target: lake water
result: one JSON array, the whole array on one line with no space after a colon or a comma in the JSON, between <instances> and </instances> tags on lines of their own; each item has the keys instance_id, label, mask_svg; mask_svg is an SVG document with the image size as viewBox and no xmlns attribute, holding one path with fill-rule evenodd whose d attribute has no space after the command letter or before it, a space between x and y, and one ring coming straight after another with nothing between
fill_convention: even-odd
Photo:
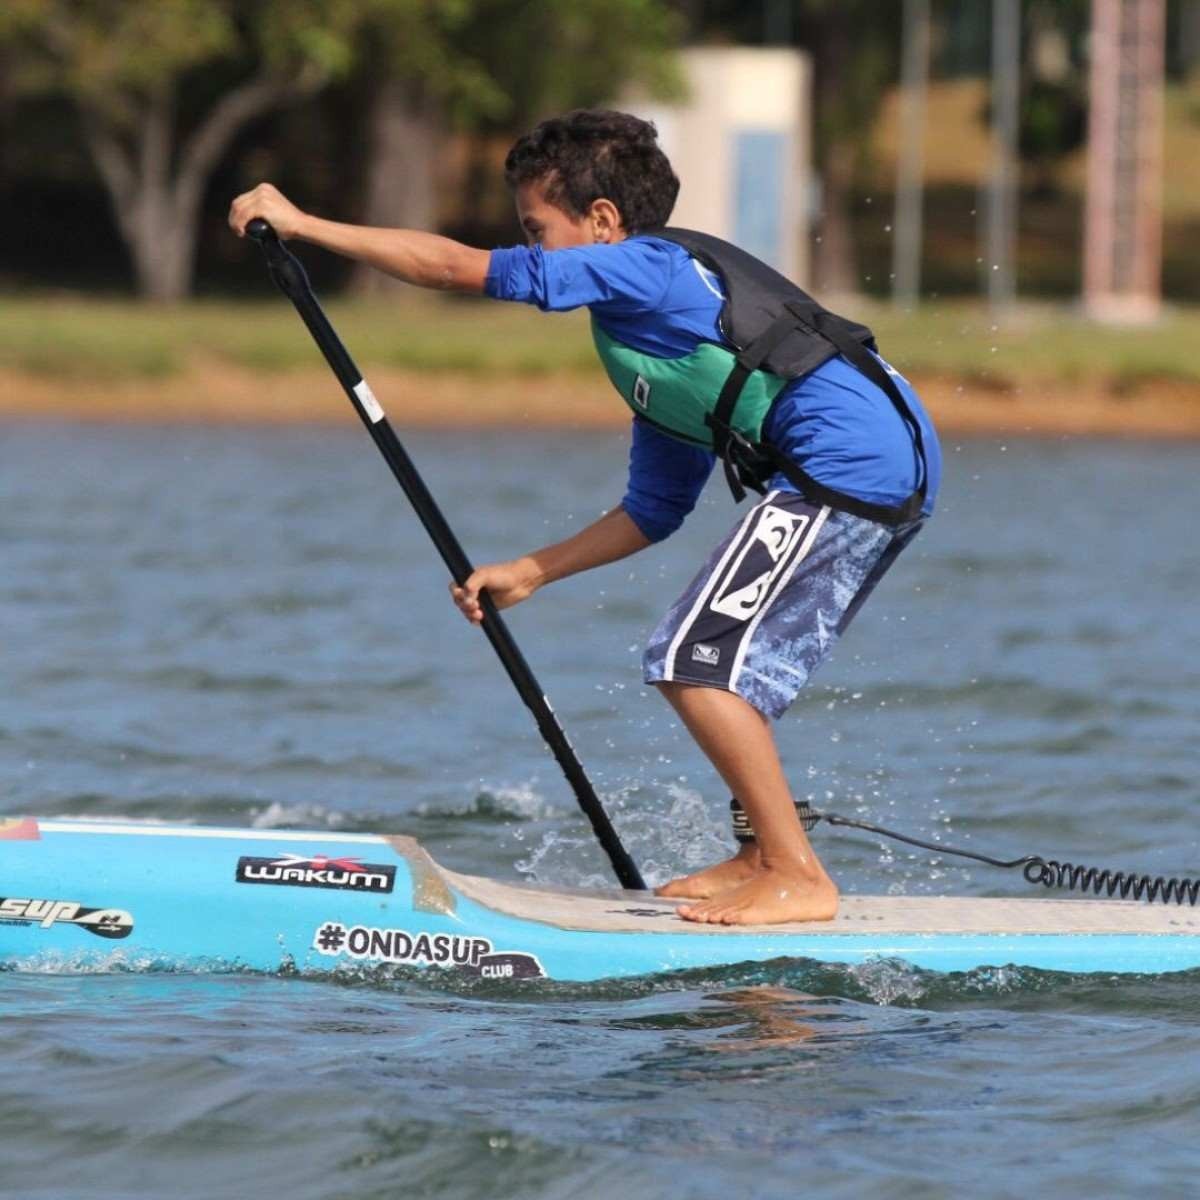
<instances>
[{"instance_id":1,"label":"lake water","mask_svg":"<svg viewBox=\"0 0 1200 1200\"><path fill-rule=\"evenodd\" d=\"M754 1197L1196 1195L1200 1155L1200 973L1127 979L999 969L943 978L888 961L850 970L797 962L597 985L454 986L423 977L339 982L250 976L0 974L0 1195L25 1200L114 1200L119 1197ZM0 814L79 815L414 833L448 867L573 885L608 882L606 863L488 645L449 605L442 565L362 430L210 430L22 425L0 428ZM948 443L943 505L778 730L795 791L833 810L1007 858L1033 852L1158 873L1199 873L1197 747L1200 706L1200 482L1194 446L988 440ZM509 621L644 874L656 882L724 852L727 796L638 672L643 637L735 514L717 482L677 536L637 557L543 591ZM479 560L512 555L569 533L620 498L625 451L620 435L417 435L405 440L469 553ZM817 845L846 892L1029 894L1019 877L822 827Z\"/></svg>"}]
</instances>

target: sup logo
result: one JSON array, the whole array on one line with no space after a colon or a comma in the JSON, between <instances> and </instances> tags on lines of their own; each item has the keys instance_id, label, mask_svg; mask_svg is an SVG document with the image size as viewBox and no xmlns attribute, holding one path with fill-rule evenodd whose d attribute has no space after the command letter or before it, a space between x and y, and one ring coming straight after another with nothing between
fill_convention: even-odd
<instances>
[{"instance_id":1,"label":"sup logo","mask_svg":"<svg viewBox=\"0 0 1200 1200\"><path fill-rule=\"evenodd\" d=\"M112 939L121 939L129 936L134 927L132 915L126 911L112 908L89 908L73 901L15 898L0 899L0 924L27 926L37 925L44 929L50 928L57 924L74 924L97 936Z\"/></svg>"},{"instance_id":2,"label":"sup logo","mask_svg":"<svg viewBox=\"0 0 1200 1200\"><path fill-rule=\"evenodd\" d=\"M264 884L387 893L393 892L396 868L390 865L364 863L353 857L331 858L327 856L304 857L287 853L278 858L241 857L238 861L234 881L241 883Z\"/></svg>"},{"instance_id":3,"label":"sup logo","mask_svg":"<svg viewBox=\"0 0 1200 1200\"><path fill-rule=\"evenodd\" d=\"M313 948L322 955L337 956L344 954L353 959L409 965L450 967L486 979L545 978L545 972L536 956L520 952L496 952L490 940L482 937L447 934L411 933L402 929L388 929L358 925L349 927L330 920L314 931Z\"/></svg>"}]
</instances>

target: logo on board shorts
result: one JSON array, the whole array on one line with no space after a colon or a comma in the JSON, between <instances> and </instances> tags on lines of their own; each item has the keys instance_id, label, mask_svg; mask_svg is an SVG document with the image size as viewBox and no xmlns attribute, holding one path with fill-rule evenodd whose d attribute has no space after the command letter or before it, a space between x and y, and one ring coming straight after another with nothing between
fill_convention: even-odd
<instances>
[{"instance_id":1,"label":"logo on board shorts","mask_svg":"<svg viewBox=\"0 0 1200 1200\"><path fill-rule=\"evenodd\" d=\"M726 575L726 580L710 604L711 611L742 621L755 616L764 605L776 580L789 563L812 519L806 514L794 514L773 505L765 505L750 536ZM758 566L758 570L748 582L745 577Z\"/></svg>"},{"instance_id":2,"label":"logo on board shorts","mask_svg":"<svg viewBox=\"0 0 1200 1200\"><path fill-rule=\"evenodd\" d=\"M697 643L692 649L692 661L705 665L715 667L720 663L720 648L702 643Z\"/></svg>"},{"instance_id":3,"label":"logo on board shorts","mask_svg":"<svg viewBox=\"0 0 1200 1200\"><path fill-rule=\"evenodd\" d=\"M635 378L632 395L633 402L644 411L648 409L651 389L648 381L639 374Z\"/></svg>"}]
</instances>

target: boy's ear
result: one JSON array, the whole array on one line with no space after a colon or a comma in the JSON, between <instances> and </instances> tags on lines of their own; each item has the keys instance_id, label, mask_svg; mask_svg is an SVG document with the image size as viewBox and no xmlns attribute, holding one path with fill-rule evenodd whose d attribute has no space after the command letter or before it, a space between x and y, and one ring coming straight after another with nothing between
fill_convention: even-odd
<instances>
[{"instance_id":1,"label":"boy's ear","mask_svg":"<svg viewBox=\"0 0 1200 1200\"><path fill-rule=\"evenodd\" d=\"M605 198L601 198L592 202L588 214L594 243L607 243L619 240L626 235L620 212L613 202Z\"/></svg>"}]
</instances>

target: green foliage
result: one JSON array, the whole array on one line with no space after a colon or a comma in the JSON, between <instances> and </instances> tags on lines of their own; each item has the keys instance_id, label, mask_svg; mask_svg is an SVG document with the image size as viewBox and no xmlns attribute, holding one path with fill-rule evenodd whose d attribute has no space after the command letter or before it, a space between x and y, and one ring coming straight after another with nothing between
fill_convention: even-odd
<instances>
[{"instance_id":1,"label":"green foliage","mask_svg":"<svg viewBox=\"0 0 1200 1200\"><path fill-rule=\"evenodd\" d=\"M0 13L0 45L7 47L11 81L18 92L64 92L89 110L119 124L128 124L137 112L139 99L169 90L187 73L228 61L257 64L266 73L285 80L310 75L330 78L349 71L354 59L354 34L376 5L375 0L107 0L9 0Z\"/></svg>"},{"instance_id":2,"label":"green foliage","mask_svg":"<svg viewBox=\"0 0 1200 1200\"><path fill-rule=\"evenodd\" d=\"M118 121L131 118L130 94L147 94L155 91L184 71L199 67L229 52L237 44L237 31L227 7L206 0L157 0L152 4L132 4L118 0L10 0L0 17L0 42L10 50L8 61L12 85L17 92L62 91Z\"/></svg>"},{"instance_id":3,"label":"green foliage","mask_svg":"<svg viewBox=\"0 0 1200 1200\"><path fill-rule=\"evenodd\" d=\"M1021 156L1040 165L1054 163L1083 144L1086 126L1086 106L1079 88L1069 83L1034 80L1023 91L1020 103L1018 142Z\"/></svg>"},{"instance_id":4,"label":"green foliage","mask_svg":"<svg viewBox=\"0 0 1200 1200\"><path fill-rule=\"evenodd\" d=\"M682 34L681 24L667 0L144 0L8 0L0 8L0 48L5 49L10 85L21 93L62 92L121 127L134 122L142 98L173 86L202 69L238 67L243 75L255 69L280 79L337 78L359 64L388 77L407 80L437 101L459 127L519 127L550 111L611 99L624 81L637 77L657 95L674 94L680 83L668 53Z\"/></svg>"},{"instance_id":5,"label":"green foliage","mask_svg":"<svg viewBox=\"0 0 1200 1200\"><path fill-rule=\"evenodd\" d=\"M362 60L366 67L386 76L405 79L433 99L462 124L505 111L506 96L475 50L478 34L478 0L372 0L361 33Z\"/></svg>"},{"instance_id":6,"label":"green foliage","mask_svg":"<svg viewBox=\"0 0 1200 1200\"><path fill-rule=\"evenodd\" d=\"M898 77L902 4L881 5L871 0L804 0L799 6L799 38L801 47L812 53L817 81L816 93L817 117L815 133L819 155L833 142L852 141L861 155L865 153L882 98Z\"/></svg>"},{"instance_id":7,"label":"green foliage","mask_svg":"<svg viewBox=\"0 0 1200 1200\"><path fill-rule=\"evenodd\" d=\"M637 78L656 96L677 95L681 82L669 53L682 36L682 24L665 0L460 0L458 7L467 9L450 42L459 71L469 64L474 74L474 91L461 88L451 96L450 112L460 126L519 129L550 113L610 101L626 81Z\"/></svg>"},{"instance_id":8,"label":"green foliage","mask_svg":"<svg viewBox=\"0 0 1200 1200\"><path fill-rule=\"evenodd\" d=\"M1018 152L1039 174L1038 191L1047 194L1053 190L1052 168L1082 144L1086 133L1087 90L1083 49L1090 22L1090 0L1062 0L1052 5L1040 0L1025 0L1021 12L1021 47L1018 112ZM990 100L980 115L986 125L993 120ZM1040 46L1047 41L1052 47L1048 63Z\"/></svg>"}]
</instances>

